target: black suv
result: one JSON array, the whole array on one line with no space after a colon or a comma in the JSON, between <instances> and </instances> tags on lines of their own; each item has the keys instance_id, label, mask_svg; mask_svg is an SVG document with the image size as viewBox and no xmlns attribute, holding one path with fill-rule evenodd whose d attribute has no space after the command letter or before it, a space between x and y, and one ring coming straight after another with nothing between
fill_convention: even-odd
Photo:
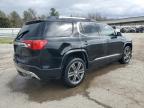
<instances>
[{"instance_id":1,"label":"black suv","mask_svg":"<svg viewBox=\"0 0 144 108\"><path fill-rule=\"evenodd\" d=\"M83 18L73 18L75 17L66 18L49 18L46 20L38 20L27 22L22 28L15 39L14 44L14 60L18 73L23 76L27 76L28 75L35 78L43 80L52 79L58 79L62 78L65 84L71 87L73 87L81 83L85 76L86 71L91 65L100 61L103 62L114 60L119 60L121 63L126 64L130 61L132 54L132 41L127 39L118 33L116 33L112 27L106 24L98 23L92 20Z\"/></svg>"}]
</instances>

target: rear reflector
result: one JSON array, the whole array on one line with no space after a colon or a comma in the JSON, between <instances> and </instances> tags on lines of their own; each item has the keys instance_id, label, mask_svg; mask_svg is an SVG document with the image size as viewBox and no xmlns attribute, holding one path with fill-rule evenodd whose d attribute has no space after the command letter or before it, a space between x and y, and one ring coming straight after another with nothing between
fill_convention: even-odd
<instances>
[{"instance_id":1,"label":"rear reflector","mask_svg":"<svg viewBox=\"0 0 144 108\"><path fill-rule=\"evenodd\" d=\"M22 42L26 44L28 48L32 49L33 50L42 50L44 47L48 42L47 40L23 40Z\"/></svg>"}]
</instances>

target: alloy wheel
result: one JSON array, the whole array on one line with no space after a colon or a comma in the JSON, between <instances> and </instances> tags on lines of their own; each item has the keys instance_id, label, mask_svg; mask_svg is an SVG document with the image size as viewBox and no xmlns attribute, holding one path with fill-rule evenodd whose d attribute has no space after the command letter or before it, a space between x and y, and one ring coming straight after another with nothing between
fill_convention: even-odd
<instances>
[{"instance_id":1,"label":"alloy wheel","mask_svg":"<svg viewBox=\"0 0 144 108\"><path fill-rule=\"evenodd\" d=\"M73 84L77 84L80 83L84 76L85 71L83 63L79 61L76 61L70 65L68 72L68 77L69 81Z\"/></svg>"},{"instance_id":2,"label":"alloy wheel","mask_svg":"<svg viewBox=\"0 0 144 108\"><path fill-rule=\"evenodd\" d=\"M130 47L128 46L127 46L124 51L124 61L128 63L130 60L132 56L132 52Z\"/></svg>"}]
</instances>

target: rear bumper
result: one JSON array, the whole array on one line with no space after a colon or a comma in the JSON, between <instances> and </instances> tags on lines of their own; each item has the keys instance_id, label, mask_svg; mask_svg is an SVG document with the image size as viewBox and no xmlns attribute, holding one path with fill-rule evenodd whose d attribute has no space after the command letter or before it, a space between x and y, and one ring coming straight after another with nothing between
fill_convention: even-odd
<instances>
[{"instance_id":1,"label":"rear bumper","mask_svg":"<svg viewBox=\"0 0 144 108\"><path fill-rule=\"evenodd\" d=\"M35 66L25 65L26 64L16 63L15 61L15 66L20 75L25 76L29 76L34 77L40 80L41 78L41 80L56 79L60 79L62 74L61 75L62 71L61 73L61 68L49 69L41 69Z\"/></svg>"}]
</instances>

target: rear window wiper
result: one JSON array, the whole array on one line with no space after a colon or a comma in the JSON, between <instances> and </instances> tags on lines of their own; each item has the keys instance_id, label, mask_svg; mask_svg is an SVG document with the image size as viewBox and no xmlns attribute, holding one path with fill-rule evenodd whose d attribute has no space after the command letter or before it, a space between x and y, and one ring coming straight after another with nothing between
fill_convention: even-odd
<instances>
[{"instance_id":1,"label":"rear window wiper","mask_svg":"<svg viewBox=\"0 0 144 108\"><path fill-rule=\"evenodd\" d=\"M18 39L22 38L25 34L29 32L29 30L25 31L19 34L18 35L16 39Z\"/></svg>"}]
</instances>

